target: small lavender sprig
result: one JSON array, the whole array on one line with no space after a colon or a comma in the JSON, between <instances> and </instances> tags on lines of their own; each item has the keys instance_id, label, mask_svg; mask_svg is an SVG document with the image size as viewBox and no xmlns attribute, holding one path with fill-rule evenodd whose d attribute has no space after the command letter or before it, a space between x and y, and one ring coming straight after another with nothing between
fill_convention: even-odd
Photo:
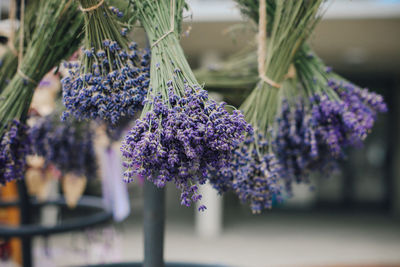
<instances>
[{"instance_id":1,"label":"small lavender sprig","mask_svg":"<svg viewBox=\"0 0 400 267\"><path fill-rule=\"evenodd\" d=\"M65 64L69 71L69 76L62 80L63 90L63 102L67 109L63 116L64 119L71 114L80 119L101 119L115 125L123 116L131 117L142 108L142 103L147 92L149 84L149 62L150 58L149 51L139 51L136 43L128 41L126 36L129 29L120 27L117 17L122 17L123 13L114 7L109 7L104 2L100 7L84 13L85 21L85 41L80 62ZM81 7L86 8L97 5L99 0L80 0Z\"/></svg>"}]
</instances>

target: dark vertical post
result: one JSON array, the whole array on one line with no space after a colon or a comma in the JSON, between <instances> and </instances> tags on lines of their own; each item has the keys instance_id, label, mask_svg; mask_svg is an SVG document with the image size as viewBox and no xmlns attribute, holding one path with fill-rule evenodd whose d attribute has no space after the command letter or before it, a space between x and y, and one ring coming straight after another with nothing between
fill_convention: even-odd
<instances>
[{"instance_id":1,"label":"dark vertical post","mask_svg":"<svg viewBox=\"0 0 400 267\"><path fill-rule=\"evenodd\" d=\"M385 99L388 104L389 111L387 115L387 148L386 159L384 167L386 172L386 197L385 201L386 207L390 210L392 214L398 218L400 218L400 170L399 166L400 160L400 143L399 138L400 128L399 124L400 120L400 109L398 105L400 98L400 79L398 78L394 80L393 85L389 89ZM400 75L396 76L400 78Z\"/></svg>"},{"instance_id":2,"label":"dark vertical post","mask_svg":"<svg viewBox=\"0 0 400 267\"><path fill-rule=\"evenodd\" d=\"M22 225L31 223L31 207L29 197L27 190L26 185L24 180L21 180L17 182L18 184L19 201L20 215L20 222ZM33 267L32 260L32 237L24 237L21 238L23 262L23 267ZM16 16L19 20L21 17L21 1L17 1L17 12ZM29 0L24 0L25 6L26 6Z\"/></svg>"},{"instance_id":3,"label":"dark vertical post","mask_svg":"<svg viewBox=\"0 0 400 267\"><path fill-rule=\"evenodd\" d=\"M164 243L165 215L165 190L158 188L152 183L146 180L144 186L144 263L143 267L163 267L164 265L163 251Z\"/></svg>"},{"instance_id":4,"label":"dark vertical post","mask_svg":"<svg viewBox=\"0 0 400 267\"><path fill-rule=\"evenodd\" d=\"M29 199L29 195L28 195L26 186L25 181L21 180L18 183L19 202L20 214L20 223L23 225L32 223L31 222L31 207ZM21 238L22 247L23 263L22 267L31 267L33 266L32 261L32 238L30 237L25 237Z\"/></svg>"}]
</instances>

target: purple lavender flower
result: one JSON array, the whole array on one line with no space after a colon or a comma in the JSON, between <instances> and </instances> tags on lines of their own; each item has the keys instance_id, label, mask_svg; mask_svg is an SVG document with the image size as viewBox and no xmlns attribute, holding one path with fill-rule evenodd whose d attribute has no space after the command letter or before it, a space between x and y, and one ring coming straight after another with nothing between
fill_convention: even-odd
<instances>
[{"instance_id":1,"label":"purple lavender flower","mask_svg":"<svg viewBox=\"0 0 400 267\"><path fill-rule=\"evenodd\" d=\"M122 12L114 7L106 8L106 3L89 14L85 14L87 22L85 29L85 44L91 45L82 49L83 52L79 63L66 63L65 65L69 70L69 75L62 80L63 92L63 103L67 109L62 118L67 118L70 114L79 119L101 119L114 125L123 117L133 117L141 108L149 87L150 55L150 50L138 51L136 43L130 43L126 37L127 31L126 27L121 29L115 16L122 16ZM98 15L102 19L95 19ZM93 32L93 29L101 29Z\"/></svg>"},{"instance_id":2,"label":"purple lavender flower","mask_svg":"<svg viewBox=\"0 0 400 267\"><path fill-rule=\"evenodd\" d=\"M13 180L23 179L26 166L26 157L30 151L30 140L28 134L27 136L28 126L16 120L12 120L9 124L6 131L1 138L0 147L0 184L4 184Z\"/></svg>"},{"instance_id":3,"label":"purple lavender flower","mask_svg":"<svg viewBox=\"0 0 400 267\"><path fill-rule=\"evenodd\" d=\"M325 88L326 94L315 94L309 99L299 99L291 106L287 100L283 101L282 109L277 121L277 129L275 135L274 149L285 171L284 177L286 181L286 187L290 192L290 186L293 181L307 183L309 172L318 171L328 174L335 168L338 159L343 159L345 155L345 149L352 146L357 147L362 146L363 142L372 128L378 113L386 112L387 108L381 96L359 88L355 85L338 80L329 80ZM338 97L333 100L328 94L336 93Z\"/></svg>"},{"instance_id":4,"label":"purple lavender flower","mask_svg":"<svg viewBox=\"0 0 400 267\"><path fill-rule=\"evenodd\" d=\"M65 119L71 113L77 118L82 119L95 119L100 118L115 125L122 117L133 117L142 107L142 103L148 90L149 82L149 52L147 49L144 53L140 53L135 50L130 50L130 52L120 51L117 45L105 46L90 57L96 57L98 64L94 63L92 68L87 69L83 66L79 64L65 64L69 69L69 75L62 80L63 90L63 102L67 109L64 115ZM108 55L113 54L116 59L111 62L104 55ZM84 57L88 57L86 53Z\"/></svg>"},{"instance_id":5,"label":"purple lavender flower","mask_svg":"<svg viewBox=\"0 0 400 267\"><path fill-rule=\"evenodd\" d=\"M234 149L240 144L243 139L242 132L252 130L240 112L235 110L231 114L226 111L223 103L219 104L208 98L208 93L199 86L193 86L185 85L185 93L182 97L174 93L172 82L168 82L168 103L164 103L161 95L155 95L151 101L152 110L146 113L142 119L137 120L135 125L125 138L121 150L125 159L124 165L127 169L124 176L127 181L131 181L135 175L142 175L159 187L164 187L167 182L174 182L181 191L181 204L188 206L193 202L198 201L201 197L198 193L196 184L205 184L210 168L219 169L228 165Z\"/></svg>"},{"instance_id":6,"label":"purple lavender flower","mask_svg":"<svg viewBox=\"0 0 400 267\"><path fill-rule=\"evenodd\" d=\"M337 158L334 157L338 152L332 153L332 149L326 143L325 129L330 123L321 124L321 112L315 105L312 109L303 98L299 98L293 102L283 99L281 111L276 121L277 127L274 134L273 148L279 161L282 166L282 178L284 179L286 191L291 195L293 183L309 183L309 174L313 171L318 171L322 173L329 173L336 165Z\"/></svg>"},{"instance_id":7,"label":"purple lavender flower","mask_svg":"<svg viewBox=\"0 0 400 267\"><path fill-rule=\"evenodd\" d=\"M372 129L378 113L386 112L387 108L381 96L370 92L366 89L361 89L355 85L348 82L333 72L331 68L325 66L321 59L314 55L310 57L311 49L304 45L295 62L298 77L304 90L301 94L305 96L297 100L291 99L284 101L281 112L277 120L278 128L275 134L275 150L281 163L286 171L285 178L289 186L290 181L307 182L309 173L316 170L327 173L335 167L337 160L344 158L346 147L360 147L367 136Z\"/></svg>"},{"instance_id":8,"label":"purple lavender flower","mask_svg":"<svg viewBox=\"0 0 400 267\"><path fill-rule=\"evenodd\" d=\"M274 196L281 202L282 190L281 180L282 172L282 168L274 153L270 152L270 144L263 135L252 133L246 139L235 151L229 164L219 169L214 169L210 171L210 182L221 194L229 190L234 191L242 202L249 202L252 213L259 213L264 209L268 209L272 208L272 203Z\"/></svg>"}]
</instances>

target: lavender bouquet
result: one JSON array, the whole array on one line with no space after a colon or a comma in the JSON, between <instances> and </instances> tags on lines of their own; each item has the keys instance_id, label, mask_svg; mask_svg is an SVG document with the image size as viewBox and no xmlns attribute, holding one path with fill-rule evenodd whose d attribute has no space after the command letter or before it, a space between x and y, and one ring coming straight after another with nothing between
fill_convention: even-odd
<instances>
[{"instance_id":1,"label":"lavender bouquet","mask_svg":"<svg viewBox=\"0 0 400 267\"><path fill-rule=\"evenodd\" d=\"M127 169L124 175L127 182L131 181L135 175L141 175L159 187L164 187L167 182L172 182L182 191L181 198L181 204L188 206L202 197L198 192L198 184L204 184L207 180L209 167L220 168L228 164L234 150L243 139L243 132L252 130L241 113L235 109L231 114L225 108L225 104L216 102L209 98L208 94L197 81L187 61L179 42L182 14L185 4L185 0L133 0L134 5L137 9L140 21L146 31L151 44L151 73L150 87L141 117L125 138L121 149L125 160L124 165ZM200 211L206 207L200 206Z\"/></svg>"},{"instance_id":2,"label":"lavender bouquet","mask_svg":"<svg viewBox=\"0 0 400 267\"><path fill-rule=\"evenodd\" d=\"M266 38L267 27L265 23L266 13L265 1L264 6L260 5L259 9L263 12L264 23L259 25L259 39L258 70L260 78L256 87L241 106L246 118L254 126L254 133L248 135L246 140L235 152L231 166L218 170L216 175L212 182L217 190L221 192L233 189L243 202L250 202L251 211L258 213L267 208L271 208L274 196L279 200L282 194L282 168L273 148L273 134L271 130L275 122L275 118L280 108L280 91L292 81L286 81L290 66L294 56L305 40L318 19L317 12L322 1L273 1L276 5L273 18L268 27L272 29L268 37L268 42L266 46L262 41ZM254 1L243 1L252 4Z\"/></svg>"},{"instance_id":3,"label":"lavender bouquet","mask_svg":"<svg viewBox=\"0 0 400 267\"><path fill-rule=\"evenodd\" d=\"M42 156L45 160L45 165L52 164L64 174L71 172L78 176L83 175L88 178L96 177L97 168L96 159L93 141L94 135L91 125L85 122L79 122L75 120L68 120L64 122L60 122L60 112L54 111L52 114L38 119L29 131L29 136L32 141L32 152L37 155Z\"/></svg>"},{"instance_id":4,"label":"lavender bouquet","mask_svg":"<svg viewBox=\"0 0 400 267\"><path fill-rule=\"evenodd\" d=\"M0 181L3 184L9 181L23 178L23 174L25 167L25 157L29 150L29 140L25 123L34 90L38 81L53 67L57 65L62 58L69 55L76 49L79 42L78 37L82 20L81 15L74 2L63 0L47 0L41 2L37 11L34 30L31 34L26 46L26 53L24 53L16 72L9 83L2 91L0 95Z\"/></svg>"},{"instance_id":5,"label":"lavender bouquet","mask_svg":"<svg viewBox=\"0 0 400 267\"><path fill-rule=\"evenodd\" d=\"M94 0L80 0L81 9L84 13L85 23L84 29L85 33L82 55L79 62L71 62L65 64L69 71L69 75L62 80L63 90L63 102L67 109L62 116L66 119L70 114L79 119L101 119L114 125L123 117L131 117L142 108L143 101L149 87L149 51L139 51L136 43L129 41L127 37L128 27L122 27L118 18L122 17L123 13L115 7L108 7L104 1Z\"/></svg>"},{"instance_id":6,"label":"lavender bouquet","mask_svg":"<svg viewBox=\"0 0 400 267\"><path fill-rule=\"evenodd\" d=\"M338 160L344 157L346 148L350 146L361 146L364 140L371 129L378 113L386 111L386 107L381 96L358 87L336 74L319 59L311 50L305 43L296 54L293 62L299 80L284 84L280 91L278 110L271 144L281 166L281 175L285 182L286 191L290 194L292 182L307 183L309 174L314 171L319 171L328 174L335 168ZM225 82L227 87L232 84L246 85L246 81L255 80L258 76L257 69L257 52L255 48L247 54L240 53L233 57L237 63L246 59L246 66L250 66L251 72L245 72L243 76L237 76L237 82L232 76L229 81L219 80L217 82ZM236 0L243 14L258 24L259 18L259 1ZM268 20L272 20L275 14L276 1L267 0L267 12ZM211 84L215 81L225 69L211 72ZM272 32L272 27L269 23L268 32ZM243 67L239 64L235 67L239 70ZM236 66L231 62L223 65Z\"/></svg>"},{"instance_id":7,"label":"lavender bouquet","mask_svg":"<svg viewBox=\"0 0 400 267\"><path fill-rule=\"evenodd\" d=\"M380 95L358 87L336 74L315 55L308 46L304 45L296 56L295 65L299 81L301 85L301 97L291 104L287 99L282 109L276 133L276 149L282 163L286 168L288 175L292 174L297 181L306 180L308 173L315 170L327 173L334 167L337 160L344 157L346 147L360 147L367 136L372 129L378 113L386 112L387 107Z\"/></svg>"}]
</instances>

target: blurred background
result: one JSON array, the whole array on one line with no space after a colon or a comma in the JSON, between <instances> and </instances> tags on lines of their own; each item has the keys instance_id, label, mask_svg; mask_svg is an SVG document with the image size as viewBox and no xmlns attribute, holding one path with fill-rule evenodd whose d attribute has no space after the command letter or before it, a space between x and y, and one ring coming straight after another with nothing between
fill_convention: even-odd
<instances>
[{"instance_id":1,"label":"blurred background","mask_svg":"<svg viewBox=\"0 0 400 267\"><path fill-rule=\"evenodd\" d=\"M324 61L345 77L359 85L382 94L389 105L389 112L381 117L362 149L348 151L348 159L340 164L340 171L329 177L312 177L313 190L308 186L295 187L294 197L259 215L252 215L249 208L238 201L233 195L217 196L212 189L204 187L203 194L207 211L198 214L195 209L182 207L179 202L178 191L172 186L167 187L167 218L165 248L165 260L207 263L217 263L232 266L256 267L273 266L400 266L400 106L400 5L400 1L390 0L327 0L324 17L311 38L311 45ZM57 235L50 238L38 237L34 240L34 258L37 266L74 266L108 262L141 261L143 256L142 231L143 191L140 182L128 185L130 213L125 220L81 232ZM234 33L228 30L244 21L232 0L189 0L190 10L185 21L184 30L191 33L181 40L191 66L195 69L218 65L234 53L243 49L254 36L253 31L245 30ZM9 0L0 0L0 12L1 16L0 35L7 36L9 29L8 14ZM85 195L102 195L101 181L91 181L87 186ZM50 221L70 216L71 211L59 210L48 214ZM241 100L225 91L224 95L216 92L215 97L238 104ZM4 261L0 266L16 266L12 261ZM137 31L138 38L144 40L142 32ZM121 177L113 177L117 182Z\"/></svg>"}]
</instances>

